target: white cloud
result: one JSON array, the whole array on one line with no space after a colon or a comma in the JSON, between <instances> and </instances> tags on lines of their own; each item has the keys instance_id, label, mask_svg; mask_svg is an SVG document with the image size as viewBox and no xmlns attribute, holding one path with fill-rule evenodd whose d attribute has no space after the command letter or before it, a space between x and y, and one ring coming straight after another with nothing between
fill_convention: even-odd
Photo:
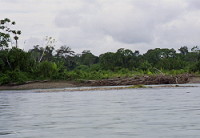
<instances>
[{"instance_id":1,"label":"white cloud","mask_svg":"<svg viewBox=\"0 0 200 138\"><path fill-rule=\"evenodd\" d=\"M38 1L32 0L0 0L0 17L8 17L17 22L16 27L22 30L22 35L20 39L22 45L25 40L31 42L25 46L29 47L40 38L40 40L47 36L51 36L57 39L59 45L66 44L78 51L88 49L97 54L109 51L115 51L119 48L124 47L133 50L137 49L143 52L151 48L159 47L178 48L183 45L198 45L200 41L197 37L200 35L199 12L200 2L197 0L150 0L80 0L42 0Z\"/></svg>"}]
</instances>

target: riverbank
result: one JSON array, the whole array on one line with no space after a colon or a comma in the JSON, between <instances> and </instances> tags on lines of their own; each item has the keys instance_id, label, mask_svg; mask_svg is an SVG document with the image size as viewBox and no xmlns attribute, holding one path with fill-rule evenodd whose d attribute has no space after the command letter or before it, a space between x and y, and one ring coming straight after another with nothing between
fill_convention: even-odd
<instances>
[{"instance_id":1,"label":"riverbank","mask_svg":"<svg viewBox=\"0 0 200 138\"><path fill-rule=\"evenodd\" d=\"M38 81L40 82L33 82L20 85L8 85L0 86L0 90L21 90L36 89L47 89L58 88L62 88L77 87L78 85L73 82L65 81L40 81L42 82Z\"/></svg>"},{"instance_id":2,"label":"riverbank","mask_svg":"<svg viewBox=\"0 0 200 138\"><path fill-rule=\"evenodd\" d=\"M138 76L126 78L118 78L99 80L89 80L80 82L66 81L45 81L29 82L25 83L27 84L17 85L8 85L0 86L0 90L15 90L34 89L43 89L62 88L70 88L77 87L96 86L116 86L135 85L149 85L168 84L177 84L196 83L200 83L200 77L198 76L197 76L186 74L182 75L178 75L174 76L167 75L147 76L148 75L142 76Z\"/></svg>"}]
</instances>

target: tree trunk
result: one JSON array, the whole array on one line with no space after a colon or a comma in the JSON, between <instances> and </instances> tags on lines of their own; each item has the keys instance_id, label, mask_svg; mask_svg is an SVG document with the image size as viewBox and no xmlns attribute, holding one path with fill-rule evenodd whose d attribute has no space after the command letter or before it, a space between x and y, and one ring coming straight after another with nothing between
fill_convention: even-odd
<instances>
[{"instance_id":1,"label":"tree trunk","mask_svg":"<svg viewBox=\"0 0 200 138\"><path fill-rule=\"evenodd\" d=\"M18 41L16 39L16 48L18 48Z\"/></svg>"},{"instance_id":2,"label":"tree trunk","mask_svg":"<svg viewBox=\"0 0 200 138\"><path fill-rule=\"evenodd\" d=\"M42 59L46 50L46 46L45 49L44 49L42 54L38 62L41 62Z\"/></svg>"}]
</instances>

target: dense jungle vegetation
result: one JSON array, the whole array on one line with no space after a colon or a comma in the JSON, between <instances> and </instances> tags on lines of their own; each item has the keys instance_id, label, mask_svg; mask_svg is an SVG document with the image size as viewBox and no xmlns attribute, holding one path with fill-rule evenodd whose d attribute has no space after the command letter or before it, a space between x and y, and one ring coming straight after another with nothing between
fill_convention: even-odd
<instances>
[{"instance_id":1,"label":"dense jungle vegetation","mask_svg":"<svg viewBox=\"0 0 200 138\"><path fill-rule=\"evenodd\" d=\"M163 48L157 48L148 50L146 53L142 54L137 50L133 51L129 49L120 48L115 52L109 52L96 56L88 50L84 50L81 54L77 54L69 47L65 45L59 47L59 49L55 49L55 40L51 37L46 37L45 44L44 46L35 45L33 48L28 51L25 51L19 48L18 47L18 41L21 31L11 29L16 23L7 18L0 20L0 85L12 83L20 84L30 80L42 80L46 79L51 80L75 80L100 79L125 76L142 75L146 74L150 75L163 73L170 74L193 73L198 73L200 70L200 49L197 45L190 49L186 46L182 46L177 51L173 49Z\"/></svg>"}]
</instances>

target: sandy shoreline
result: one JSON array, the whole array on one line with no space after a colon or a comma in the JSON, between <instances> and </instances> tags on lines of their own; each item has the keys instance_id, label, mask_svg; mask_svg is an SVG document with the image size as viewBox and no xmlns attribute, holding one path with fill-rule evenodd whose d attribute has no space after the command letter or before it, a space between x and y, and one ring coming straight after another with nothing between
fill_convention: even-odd
<instances>
[{"instance_id":1,"label":"sandy shoreline","mask_svg":"<svg viewBox=\"0 0 200 138\"><path fill-rule=\"evenodd\" d=\"M110 87L92 87L84 88L86 87L82 88L84 87L77 88L79 87L75 88L65 88L49 89L43 89L35 90L33 91L41 93L46 92L73 92L88 91L100 91L115 90L130 89L139 89L144 88L142 89L149 88L166 88L181 87L185 87L183 88L190 87L198 87L200 86L188 85L162 85L146 86L139 86L135 85L137 86L126 86Z\"/></svg>"},{"instance_id":2,"label":"sandy shoreline","mask_svg":"<svg viewBox=\"0 0 200 138\"><path fill-rule=\"evenodd\" d=\"M82 83L77 83L69 81L47 81L45 82L35 82L21 85L7 86L0 86L0 90L22 90L39 89L45 89L62 88L71 88L85 86L90 86L90 85ZM187 83L200 83L200 77L190 77Z\"/></svg>"}]
</instances>

